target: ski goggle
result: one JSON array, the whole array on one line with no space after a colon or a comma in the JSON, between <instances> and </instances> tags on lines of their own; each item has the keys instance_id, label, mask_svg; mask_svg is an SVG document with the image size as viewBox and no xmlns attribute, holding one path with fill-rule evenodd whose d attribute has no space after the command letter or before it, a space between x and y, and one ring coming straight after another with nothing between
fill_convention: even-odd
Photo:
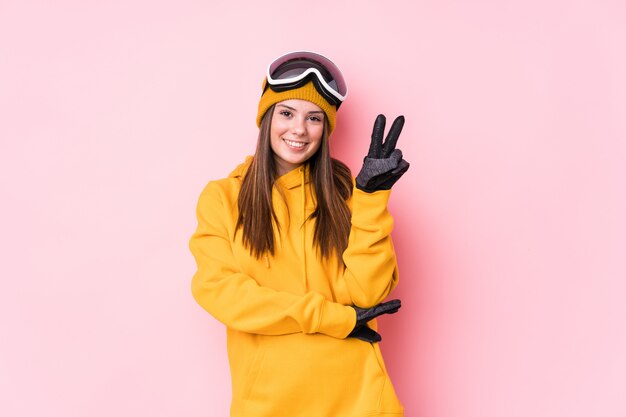
<instances>
[{"instance_id":1,"label":"ski goggle","mask_svg":"<svg viewBox=\"0 0 626 417\"><path fill-rule=\"evenodd\" d=\"M276 92L280 92L298 88L312 81L317 91L331 104L338 108L347 96L347 86L343 77L337 66L327 58L319 54L307 51L297 51L281 56L268 66L265 88L270 88Z\"/></svg>"}]
</instances>

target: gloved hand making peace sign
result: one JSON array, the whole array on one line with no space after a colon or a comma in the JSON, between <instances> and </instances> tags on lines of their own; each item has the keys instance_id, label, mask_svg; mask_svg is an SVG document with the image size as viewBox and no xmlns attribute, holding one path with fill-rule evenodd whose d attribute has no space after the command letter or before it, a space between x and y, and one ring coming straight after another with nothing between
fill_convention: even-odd
<instances>
[{"instance_id":1,"label":"gloved hand making peace sign","mask_svg":"<svg viewBox=\"0 0 626 417\"><path fill-rule=\"evenodd\" d=\"M394 183L409 169L409 163L402 158L402 153L400 149L396 149L396 144L404 124L404 117L400 116L395 119L383 144L383 141L386 119L384 115L380 114L376 119L371 138L371 142L368 154L364 159L363 167L356 178L356 184L357 188L370 193L380 190L390 190Z\"/></svg>"}]
</instances>

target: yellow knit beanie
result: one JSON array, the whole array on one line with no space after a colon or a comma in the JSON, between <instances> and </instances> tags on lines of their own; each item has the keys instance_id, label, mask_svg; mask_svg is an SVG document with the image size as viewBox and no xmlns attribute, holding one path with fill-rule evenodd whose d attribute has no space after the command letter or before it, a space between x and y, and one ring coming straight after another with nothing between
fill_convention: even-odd
<instances>
[{"instance_id":1,"label":"yellow knit beanie","mask_svg":"<svg viewBox=\"0 0 626 417\"><path fill-rule=\"evenodd\" d=\"M291 99L302 99L313 103L320 107L325 113L329 123L329 135L334 130L336 122L336 107L328 102L323 96L318 93L314 86L312 81L301 87L281 92L276 92L269 88L265 89L266 82L264 79L263 86L265 90L261 97L258 108L257 125L260 127L262 119L268 109L273 105L280 102Z\"/></svg>"}]
</instances>

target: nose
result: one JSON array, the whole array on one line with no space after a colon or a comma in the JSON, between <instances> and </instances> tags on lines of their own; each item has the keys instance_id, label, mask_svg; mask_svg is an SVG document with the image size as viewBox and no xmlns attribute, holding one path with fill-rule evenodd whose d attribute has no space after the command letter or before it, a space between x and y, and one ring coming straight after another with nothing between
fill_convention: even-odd
<instances>
[{"instance_id":1,"label":"nose","mask_svg":"<svg viewBox=\"0 0 626 417\"><path fill-rule=\"evenodd\" d=\"M293 120L292 129L292 133L299 136L303 136L306 132L306 128L305 121L303 117L294 117Z\"/></svg>"}]
</instances>

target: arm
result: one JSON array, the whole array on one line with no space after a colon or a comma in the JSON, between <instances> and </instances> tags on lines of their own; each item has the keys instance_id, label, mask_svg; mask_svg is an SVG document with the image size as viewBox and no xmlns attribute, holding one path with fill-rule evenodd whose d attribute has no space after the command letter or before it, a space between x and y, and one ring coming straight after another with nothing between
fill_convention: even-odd
<instances>
[{"instance_id":1,"label":"arm","mask_svg":"<svg viewBox=\"0 0 626 417\"><path fill-rule=\"evenodd\" d=\"M404 124L404 117L400 116L394 121L383 144L386 117L379 115L375 121L368 154L364 160L363 166L357 177L352 199L352 225L347 248L343 255L345 266L345 278L353 303L360 307L371 307L381 302L398 283L398 274L395 253L390 235L393 227L393 220L387 209L391 186L409 169L409 163L402 158L402 152L395 147Z\"/></svg>"},{"instance_id":2,"label":"arm","mask_svg":"<svg viewBox=\"0 0 626 417\"><path fill-rule=\"evenodd\" d=\"M345 265L344 278L354 304L360 307L370 307L382 302L398 283L398 273L395 253L392 240L390 235L393 227L393 219L387 209L387 203L390 194L390 190L383 190L372 193L367 193L355 187L352 199L352 224L347 247L343 254L343 260Z\"/></svg>"},{"instance_id":3,"label":"arm","mask_svg":"<svg viewBox=\"0 0 626 417\"><path fill-rule=\"evenodd\" d=\"M220 188L214 183L210 183L200 196L197 208L198 226L190 241L190 248L196 260L198 269L192 280L192 293L197 302L217 319L229 327L240 331L270 335L277 335L295 333L322 333L339 338L344 338L353 330L356 320L356 314L352 308L328 300L320 294L311 292L301 296L260 286L254 279L240 271L233 255L232 242L225 224L229 208L224 206Z\"/></svg>"}]
</instances>

